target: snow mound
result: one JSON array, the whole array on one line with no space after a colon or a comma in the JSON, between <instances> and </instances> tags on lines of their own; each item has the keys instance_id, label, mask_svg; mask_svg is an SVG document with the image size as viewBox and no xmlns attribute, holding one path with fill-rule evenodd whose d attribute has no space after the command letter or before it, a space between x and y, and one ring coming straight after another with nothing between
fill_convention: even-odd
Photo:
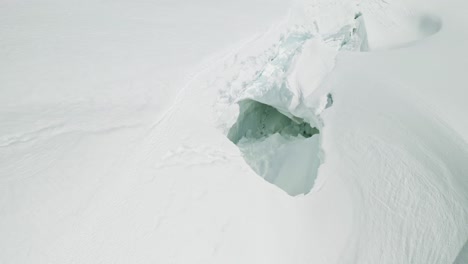
<instances>
[{"instance_id":1,"label":"snow mound","mask_svg":"<svg viewBox=\"0 0 468 264\"><path fill-rule=\"evenodd\" d=\"M422 10L422 6L412 6L407 3L402 3L395 1L388 5L382 6L373 1L363 2L361 8L365 20L370 52L371 51L395 49L412 45L439 32L442 27L442 19L431 11Z\"/></svg>"}]
</instances>

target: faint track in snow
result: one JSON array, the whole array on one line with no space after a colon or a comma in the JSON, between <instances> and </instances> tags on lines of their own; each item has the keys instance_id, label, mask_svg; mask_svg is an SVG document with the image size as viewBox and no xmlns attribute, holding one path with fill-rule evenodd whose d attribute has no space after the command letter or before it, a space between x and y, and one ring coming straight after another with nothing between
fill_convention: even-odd
<instances>
[{"instance_id":1,"label":"faint track in snow","mask_svg":"<svg viewBox=\"0 0 468 264\"><path fill-rule=\"evenodd\" d=\"M59 124L57 125L53 125L38 129L38 130L33 131L11 136L4 136L0 138L0 148L3 148L8 147L12 145L29 142L36 140L63 128L63 124Z\"/></svg>"},{"instance_id":2,"label":"faint track in snow","mask_svg":"<svg viewBox=\"0 0 468 264\"><path fill-rule=\"evenodd\" d=\"M203 165L209 165L215 163L223 162L227 162L238 156L231 155L220 149L217 149L211 146L200 146L194 147L186 146L182 146L174 150L168 152L156 163L155 168L162 168L180 166L187 167Z\"/></svg>"}]
</instances>

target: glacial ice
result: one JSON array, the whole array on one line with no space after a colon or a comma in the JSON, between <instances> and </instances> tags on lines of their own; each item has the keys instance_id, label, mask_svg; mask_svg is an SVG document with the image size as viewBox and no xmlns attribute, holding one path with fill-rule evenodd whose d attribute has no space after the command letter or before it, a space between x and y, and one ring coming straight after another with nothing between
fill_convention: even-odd
<instances>
[{"instance_id":1,"label":"glacial ice","mask_svg":"<svg viewBox=\"0 0 468 264\"><path fill-rule=\"evenodd\" d=\"M282 114L278 110L271 106L251 100L247 100L239 103L240 107L240 114L237 122L230 130L228 136L229 139L236 144L244 138L253 139L261 139L272 135L278 133L284 136L290 136L297 137L301 135L306 138L309 138L318 133L318 129L310 127L312 126L300 118L294 117L290 118Z\"/></svg>"}]
</instances>

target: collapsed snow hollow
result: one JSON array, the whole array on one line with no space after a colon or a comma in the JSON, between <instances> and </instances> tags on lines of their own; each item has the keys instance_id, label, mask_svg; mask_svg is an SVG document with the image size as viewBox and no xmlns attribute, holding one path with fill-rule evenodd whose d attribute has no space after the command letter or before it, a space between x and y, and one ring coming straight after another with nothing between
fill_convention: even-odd
<instances>
[{"instance_id":1,"label":"collapsed snow hollow","mask_svg":"<svg viewBox=\"0 0 468 264\"><path fill-rule=\"evenodd\" d=\"M283 114L274 107L252 100L239 101L240 113L236 122L231 128L228 134L228 138L239 147L246 161L255 172L269 182L274 184L285 191L290 195L306 194L312 189L320 161L318 157L319 149L318 129L301 119L293 116L289 117Z\"/></svg>"},{"instance_id":2,"label":"collapsed snow hollow","mask_svg":"<svg viewBox=\"0 0 468 264\"><path fill-rule=\"evenodd\" d=\"M328 87L321 88L321 83L335 66L335 59L339 51L362 51L368 49L367 37L363 18L360 12L353 12L335 21L320 20L300 26L295 26L280 37L279 42L266 52L266 61L259 57L254 57L255 64L245 64L238 75L229 84L223 101L228 102L230 111L226 111L228 115L234 112L239 113L236 123L230 127L227 137L239 147L247 164L259 175L269 182L274 184L292 196L309 193L312 189L322 161L321 138L320 130L323 126L320 114L334 103ZM233 109L234 101L240 108ZM240 77L245 79L236 80ZM248 74L255 71L253 75Z\"/></svg>"}]
</instances>

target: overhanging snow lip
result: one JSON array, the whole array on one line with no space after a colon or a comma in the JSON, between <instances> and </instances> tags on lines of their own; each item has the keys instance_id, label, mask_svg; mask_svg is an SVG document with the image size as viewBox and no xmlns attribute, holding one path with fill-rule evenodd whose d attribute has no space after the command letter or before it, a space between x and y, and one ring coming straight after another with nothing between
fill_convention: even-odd
<instances>
[{"instance_id":1,"label":"overhanging snow lip","mask_svg":"<svg viewBox=\"0 0 468 264\"><path fill-rule=\"evenodd\" d=\"M235 144L243 137L251 137L258 139L269 136L275 133L278 133L296 137L300 134L305 138L309 138L316 134L321 133L317 127L312 127L310 123L301 118L294 115L285 110L281 110L275 107L253 99L246 99L238 102L240 112L236 122L229 131L227 137ZM247 135L247 131L241 133L239 130L246 117L254 120L249 120L253 122L263 121L264 123L256 125L262 125L265 131L260 131L259 134L253 134ZM278 125L290 126L294 124L298 126L297 129L284 130L277 126L268 129L266 122L272 122L274 121L279 121ZM254 110L262 111L263 115L263 119L256 120L251 111L256 111ZM273 116L276 120L265 120Z\"/></svg>"}]
</instances>

